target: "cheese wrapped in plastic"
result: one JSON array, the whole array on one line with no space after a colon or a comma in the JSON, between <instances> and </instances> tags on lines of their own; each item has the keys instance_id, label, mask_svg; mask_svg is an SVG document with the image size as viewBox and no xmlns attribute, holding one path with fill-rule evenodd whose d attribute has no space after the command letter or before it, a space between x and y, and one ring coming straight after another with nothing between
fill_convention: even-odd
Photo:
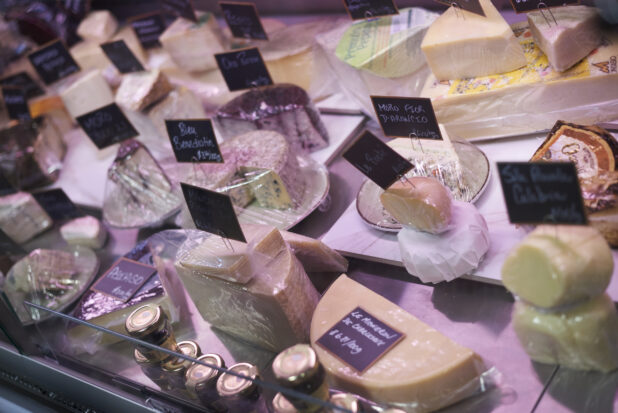
<instances>
[{"instance_id":1,"label":"cheese wrapped in plastic","mask_svg":"<svg viewBox=\"0 0 618 413\"><path fill-rule=\"evenodd\" d=\"M3 196L0 197L0 229L10 238L18 244L26 242L48 229L53 225L53 221L37 202L31 194L26 192L16 192L16 193Z\"/></svg>"},{"instance_id":2,"label":"cheese wrapped in plastic","mask_svg":"<svg viewBox=\"0 0 618 413\"><path fill-rule=\"evenodd\" d=\"M102 247L107 239L107 231L101 222L93 216L85 216L76 218L62 225L60 231L62 238L70 245L82 245L94 249L98 249Z\"/></svg>"}]
</instances>

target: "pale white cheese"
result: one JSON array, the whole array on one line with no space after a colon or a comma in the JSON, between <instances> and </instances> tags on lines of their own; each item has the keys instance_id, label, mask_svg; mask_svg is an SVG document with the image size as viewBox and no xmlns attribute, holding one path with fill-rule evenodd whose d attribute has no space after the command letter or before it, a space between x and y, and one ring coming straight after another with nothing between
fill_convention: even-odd
<instances>
[{"instance_id":1,"label":"pale white cheese","mask_svg":"<svg viewBox=\"0 0 618 413\"><path fill-rule=\"evenodd\" d=\"M86 216L82 217L76 218L61 226L60 231L62 237L68 244L75 245L83 245L95 249L101 248L104 244L107 238L107 231L100 221L94 217L90 216Z\"/></svg>"},{"instance_id":2,"label":"pale white cheese","mask_svg":"<svg viewBox=\"0 0 618 413\"><path fill-rule=\"evenodd\" d=\"M77 29L77 34L84 39L90 41L98 43L102 43L110 39L116 31L118 27L118 23L112 14L112 13L107 10L97 10L91 12L82 20Z\"/></svg>"}]
</instances>

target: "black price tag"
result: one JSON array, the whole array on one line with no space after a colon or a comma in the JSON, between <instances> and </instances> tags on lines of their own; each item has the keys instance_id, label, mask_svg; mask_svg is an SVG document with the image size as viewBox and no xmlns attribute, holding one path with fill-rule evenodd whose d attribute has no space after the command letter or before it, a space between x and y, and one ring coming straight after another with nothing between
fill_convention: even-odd
<instances>
[{"instance_id":1,"label":"black price tag","mask_svg":"<svg viewBox=\"0 0 618 413\"><path fill-rule=\"evenodd\" d=\"M91 289L109 296L114 297L126 303L156 272L156 268L124 257L121 257L114 263L110 269L103 274Z\"/></svg>"},{"instance_id":2,"label":"black price tag","mask_svg":"<svg viewBox=\"0 0 618 413\"><path fill-rule=\"evenodd\" d=\"M28 55L29 60L45 84L49 85L80 70L80 68L68 51L64 44L59 39L42 47Z\"/></svg>"},{"instance_id":3,"label":"black price tag","mask_svg":"<svg viewBox=\"0 0 618 413\"><path fill-rule=\"evenodd\" d=\"M165 120L167 130L177 162L213 162L222 163L223 159L216 139L211 120L207 119L199 120Z\"/></svg>"},{"instance_id":4,"label":"black price tag","mask_svg":"<svg viewBox=\"0 0 618 413\"><path fill-rule=\"evenodd\" d=\"M145 71L139 60L135 56L123 40L119 40L102 44L100 46L106 55L118 70L122 74L140 71Z\"/></svg>"},{"instance_id":5,"label":"black price tag","mask_svg":"<svg viewBox=\"0 0 618 413\"><path fill-rule=\"evenodd\" d=\"M17 74L0 79L0 86L12 86L17 87L23 89L27 99L39 96L44 94L44 92L41 88L31 77L27 72L19 72Z\"/></svg>"},{"instance_id":6,"label":"black price tag","mask_svg":"<svg viewBox=\"0 0 618 413\"><path fill-rule=\"evenodd\" d=\"M253 87L268 85L272 85L273 81L270 75L259 51L257 48L249 48L231 52L215 54L216 61L230 91L234 91L246 89Z\"/></svg>"},{"instance_id":7,"label":"black price tag","mask_svg":"<svg viewBox=\"0 0 618 413\"><path fill-rule=\"evenodd\" d=\"M6 178L4 174L0 170L0 196L3 196L11 194L18 192L17 191L13 186Z\"/></svg>"},{"instance_id":8,"label":"black price tag","mask_svg":"<svg viewBox=\"0 0 618 413\"><path fill-rule=\"evenodd\" d=\"M226 2L219 2L224 17L234 37L241 38L245 38L263 40L269 40L260 20L256 7L254 3Z\"/></svg>"},{"instance_id":9,"label":"black price tag","mask_svg":"<svg viewBox=\"0 0 618 413\"><path fill-rule=\"evenodd\" d=\"M83 216L82 212L78 208L61 188L54 189L40 192L31 193L37 202L47 213L54 221L70 219Z\"/></svg>"},{"instance_id":10,"label":"black price tag","mask_svg":"<svg viewBox=\"0 0 618 413\"><path fill-rule=\"evenodd\" d=\"M19 120L26 120L31 119L30 113L25 94L23 89L12 87L2 87L2 96L10 119Z\"/></svg>"},{"instance_id":11,"label":"black price tag","mask_svg":"<svg viewBox=\"0 0 618 413\"><path fill-rule=\"evenodd\" d=\"M187 184L181 182L181 186L186 203L196 227L201 230L217 235L247 243L239 223L231 201L228 195Z\"/></svg>"},{"instance_id":12,"label":"black price tag","mask_svg":"<svg viewBox=\"0 0 618 413\"><path fill-rule=\"evenodd\" d=\"M17 255L24 254L27 252L23 248L9 237L5 232L0 229L0 251L4 253L14 254Z\"/></svg>"},{"instance_id":13,"label":"black price tag","mask_svg":"<svg viewBox=\"0 0 618 413\"><path fill-rule=\"evenodd\" d=\"M117 104L113 103L77 117L76 120L85 132L94 143L100 149L136 136L138 133Z\"/></svg>"},{"instance_id":14,"label":"black price tag","mask_svg":"<svg viewBox=\"0 0 618 413\"><path fill-rule=\"evenodd\" d=\"M318 344L334 356L360 373L365 371L404 338L404 334L394 329L358 306L317 340Z\"/></svg>"},{"instance_id":15,"label":"black price tag","mask_svg":"<svg viewBox=\"0 0 618 413\"><path fill-rule=\"evenodd\" d=\"M411 163L375 136L366 130L357 140L342 156L370 179L385 190L389 187L398 179L406 174L413 166Z\"/></svg>"},{"instance_id":16,"label":"black price tag","mask_svg":"<svg viewBox=\"0 0 618 413\"><path fill-rule=\"evenodd\" d=\"M193 5L191 0L161 0L163 10L175 16L180 17L197 22L197 19Z\"/></svg>"},{"instance_id":17,"label":"black price tag","mask_svg":"<svg viewBox=\"0 0 618 413\"><path fill-rule=\"evenodd\" d=\"M393 0L344 0L344 4L347 11L351 18L355 20L372 18L380 16L393 15L398 14L399 12Z\"/></svg>"},{"instance_id":18,"label":"black price tag","mask_svg":"<svg viewBox=\"0 0 618 413\"><path fill-rule=\"evenodd\" d=\"M411 98L397 97L371 96L374 109L382 129L386 136L397 137L412 137L432 139L442 139L437 120L430 99L426 98Z\"/></svg>"},{"instance_id":19,"label":"black price tag","mask_svg":"<svg viewBox=\"0 0 618 413\"><path fill-rule=\"evenodd\" d=\"M486 17L486 15L480 3L480 0L433 0L439 3L461 9Z\"/></svg>"},{"instance_id":20,"label":"black price tag","mask_svg":"<svg viewBox=\"0 0 618 413\"><path fill-rule=\"evenodd\" d=\"M497 164L510 223L533 224L546 223L553 224L565 224L586 225L587 219L576 169L574 163L562 162L498 162Z\"/></svg>"},{"instance_id":21,"label":"black price tag","mask_svg":"<svg viewBox=\"0 0 618 413\"><path fill-rule=\"evenodd\" d=\"M155 12L149 14L133 17L135 18L130 19L130 23L138 38L144 49L152 48L160 46L159 37L165 30L166 28L165 22L160 12Z\"/></svg>"},{"instance_id":22,"label":"black price tag","mask_svg":"<svg viewBox=\"0 0 618 413\"><path fill-rule=\"evenodd\" d=\"M91 0L57 0L61 8L75 15L75 16L82 17L86 16L89 12L91 8Z\"/></svg>"},{"instance_id":23,"label":"black price tag","mask_svg":"<svg viewBox=\"0 0 618 413\"><path fill-rule=\"evenodd\" d=\"M580 4L580 0L510 0L513 8L517 13L523 13L550 8L576 4ZM548 16L548 19L551 23L551 16Z\"/></svg>"}]
</instances>

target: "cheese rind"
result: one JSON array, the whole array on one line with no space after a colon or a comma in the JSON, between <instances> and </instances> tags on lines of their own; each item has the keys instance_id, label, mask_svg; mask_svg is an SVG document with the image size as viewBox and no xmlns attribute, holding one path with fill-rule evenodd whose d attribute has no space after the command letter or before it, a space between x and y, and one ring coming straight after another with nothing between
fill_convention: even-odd
<instances>
[{"instance_id":1,"label":"cheese rind","mask_svg":"<svg viewBox=\"0 0 618 413\"><path fill-rule=\"evenodd\" d=\"M613 271L613 259L611 251L601 234L595 228L584 226L539 226L511 251L505 260L502 269L502 281L507 289L524 300L538 307L549 308L581 302L603 293L609 284Z\"/></svg>"},{"instance_id":2,"label":"cheese rind","mask_svg":"<svg viewBox=\"0 0 618 413\"><path fill-rule=\"evenodd\" d=\"M483 370L483 361L471 350L461 346L388 300L342 274L326 291L315 310L311 324L311 343L327 373L331 384L346 391L356 393L378 403L409 405L416 413L436 410L458 401L473 394L478 387L478 379ZM361 374L321 347L316 341L346 315L359 306L388 325L404 334L404 338Z\"/></svg>"},{"instance_id":3,"label":"cheese rind","mask_svg":"<svg viewBox=\"0 0 618 413\"><path fill-rule=\"evenodd\" d=\"M95 249L99 249L104 245L107 238L107 232L105 228L99 220L91 216L85 216L83 217L76 218L64 224L60 229L61 236L69 245L83 245Z\"/></svg>"},{"instance_id":4,"label":"cheese rind","mask_svg":"<svg viewBox=\"0 0 618 413\"><path fill-rule=\"evenodd\" d=\"M167 78L163 73L157 70L146 72L137 72L124 75L121 83L116 93L115 101L120 105L134 111L140 111L165 97L172 89L172 87Z\"/></svg>"},{"instance_id":5,"label":"cheese rind","mask_svg":"<svg viewBox=\"0 0 618 413\"><path fill-rule=\"evenodd\" d=\"M90 41L98 43L103 43L112 37L118 28L118 23L112 14L107 10L98 10L90 13L82 20L77 29L77 34L84 39Z\"/></svg>"},{"instance_id":6,"label":"cheese rind","mask_svg":"<svg viewBox=\"0 0 618 413\"><path fill-rule=\"evenodd\" d=\"M541 310L520 301L516 302L513 311L513 325L520 342L532 360L542 363L553 364L559 364L563 367L580 370L597 370L607 373L618 368L618 315L613 302L607 294L603 294L564 311L550 312Z\"/></svg>"},{"instance_id":7,"label":"cheese rind","mask_svg":"<svg viewBox=\"0 0 618 413\"><path fill-rule=\"evenodd\" d=\"M15 242L19 244L26 242L49 228L53 225L53 221L37 202L31 194L24 192L17 192L17 193L0 197L0 229Z\"/></svg>"}]
</instances>

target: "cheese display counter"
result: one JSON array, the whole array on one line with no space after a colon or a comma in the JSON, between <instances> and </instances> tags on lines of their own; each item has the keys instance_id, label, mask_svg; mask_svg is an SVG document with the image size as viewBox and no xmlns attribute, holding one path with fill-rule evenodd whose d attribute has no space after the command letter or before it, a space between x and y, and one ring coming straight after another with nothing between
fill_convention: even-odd
<instances>
[{"instance_id":1,"label":"cheese display counter","mask_svg":"<svg viewBox=\"0 0 618 413\"><path fill-rule=\"evenodd\" d=\"M395 14L369 15L355 21L344 14L304 15L301 5L294 16L262 16L261 2L206 5L167 0L143 14L87 2L14 5L2 14L0 137L0 378L64 411L267 412L618 412L618 277L615 218L618 117L617 27L602 20L607 11L587 3L517 14L495 1L479 0L477 6L400 5ZM347 11L369 6L347 1Z\"/></svg>"}]
</instances>

